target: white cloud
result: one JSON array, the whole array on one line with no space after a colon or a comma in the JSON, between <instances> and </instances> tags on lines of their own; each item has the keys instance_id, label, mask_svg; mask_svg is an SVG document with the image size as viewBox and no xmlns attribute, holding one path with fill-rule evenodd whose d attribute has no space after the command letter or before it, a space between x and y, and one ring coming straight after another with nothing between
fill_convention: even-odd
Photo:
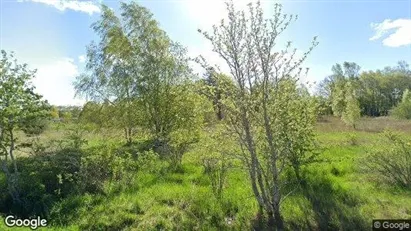
<instances>
[{"instance_id":1,"label":"white cloud","mask_svg":"<svg viewBox=\"0 0 411 231\"><path fill-rule=\"evenodd\" d=\"M81 63L85 63L86 59L86 56L84 55L80 55L78 58L79 62Z\"/></svg>"},{"instance_id":2,"label":"white cloud","mask_svg":"<svg viewBox=\"0 0 411 231\"><path fill-rule=\"evenodd\" d=\"M411 44L411 19L399 19L395 20L387 19L380 23L372 23L371 26L374 31L375 29L375 35L369 39L371 41L376 40L390 33L392 33L382 41L385 46L392 47L397 47L409 45Z\"/></svg>"},{"instance_id":3,"label":"white cloud","mask_svg":"<svg viewBox=\"0 0 411 231\"><path fill-rule=\"evenodd\" d=\"M40 94L52 104L55 105L82 105L85 101L73 98L75 93L72 84L75 78L79 73L78 67L74 64L74 60L69 58L62 58L55 61L51 62L47 64L39 65L37 68L37 72L36 76L33 80L33 84L36 88L36 91Z\"/></svg>"},{"instance_id":4,"label":"white cloud","mask_svg":"<svg viewBox=\"0 0 411 231\"><path fill-rule=\"evenodd\" d=\"M28 1L45 4L51 6L52 6L61 11L65 11L67 9L87 13L91 15L94 13L101 13L100 9L96 3L92 1L87 1L67 0L25 0Z\"/></svg>"}]
</instances>

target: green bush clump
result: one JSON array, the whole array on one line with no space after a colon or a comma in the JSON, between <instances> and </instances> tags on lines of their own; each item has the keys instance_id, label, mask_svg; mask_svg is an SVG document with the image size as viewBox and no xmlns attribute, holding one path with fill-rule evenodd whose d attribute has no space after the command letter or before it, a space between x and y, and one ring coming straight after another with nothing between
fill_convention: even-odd
<instances>
[{"instance_id":1,"label":"green bush clump","mask_svg":"<svg viewBox=\"0 0 411 231\"><path fill-rule=\"evenodd\" d=\"M365 165L370 172L378 176L378 179L382 179L382 180L390 185L395 185L402 188L406 188L411 189L411 141L407 140L399 134L388 131L385 131L384 136L387 141L386 145L383 145L366 159Z\"/></svg>"},{"instance_id":2,"label":"green bush clump","mask_svg":"<svg viewBox=\"0 0 411 231\"><path fill-rule=\"evenodd\" d=\"M81 154L80 150L64 149L57 152L49 153L41 153L43 154L18 159L17 164L22 169L18 176L17 186L19 190L21 198L21 203L13 203L12 199L9 194L5 191L1 193L4 197L0 197L0 204L5 206L0 206L0 212L7 213L11 212L23 216L27 216L38 215L47 216L49 208L52 206L53 202L70 194L75 193L76 178L76 174L79 170L80 166L80 158ZM1 189L6 190L6 186Z\"/></svg>"}]
</instances>

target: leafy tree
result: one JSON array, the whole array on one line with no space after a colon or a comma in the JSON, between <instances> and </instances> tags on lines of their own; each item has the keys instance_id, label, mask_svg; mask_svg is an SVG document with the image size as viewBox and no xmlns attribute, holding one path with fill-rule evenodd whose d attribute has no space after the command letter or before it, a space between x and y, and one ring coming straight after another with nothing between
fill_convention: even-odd
<instances>
[{"instance_id":1,"label":"leafy tree","mask_svg":"<svg viewBox=\"0 0 411 231\"><path fill-rule=\"evenodd\" d=\"M98 44L92 43L88 48L87 72L79 76L75 85L78 93L98 102L107 102L105 109L110 108L111 120L116 127L124 129L127 143L131 143L133 134L138 127L148 130L152 136L157 150L162 150L173 156L182 156L178 152L182 151L187 144L195 140L195 136L187 135L182 139L175 137L176 131L197 131L203 123L198 123L196 115L198 102L191 102L198 98L190 89L191 72L186 55L186 49L170 40L164 31L160 29L151 12L134 2L129 3L121 3L121 18L117 17L113 11L106 6L102 5L102 14L100 20L93 24L93 30L102 38ZM178 146L170 147L171 143Z\"/></svg>"},{"instance_id":2,"label":"leafy tree","mask_svg":"<svg viewBox=\"0 0 411 231\"><path fill-rule=\"evenodd\" d=\"M70 111L63 111L61 114L60 118L65 122L67 122L71 121L73 117Z\"/></svg>"},{"instance_id":3,"label":"leafy tree","mask_svg":"<svg viewBox=\"0 0 411 231\"><path fill-rule=\"evenodd\" d=\"M59 112L57 108L57 107L54 106L52 107L51 108L50 114L51 118L56 119L60 118L59 117Z\"/></svg>"},{"instance_id":4,"label":"leafy tree","mask_svg":"<svg viewBox=\"0 0 411 231\"><path fill-rule=\"evenodd\" d=\"M359 100L361 109L364 114L371 116L386 116L391 109L397 105L401 100L401 96L405 90L411 87L411 74L408 72L399 67L387 67L383 70L379 70L366 72L362 73L360 77Z\"/></svg>"},{"instance_id":5,"label":"leafy tree","mask_svg":"<svg viewBox=\"0 0 411 231\"><path fill-rule=\"evenodd\" d=\"M346 106L346 99L345 101L346 92L345 85L346 83L344 79L339 79L334 85L332 89L332 96L331 94L332 99L332 103L331 105L334 116L338 116L338 117L342 116L344 110Z\"/></svg>"},{"instance_id":6,"label":"leafy tree","mask_svg":"<svg viewBox=\"0 0 411 231\"><path fill-rule=\"evenodd\" d=\"M30 80L34 77L36 71L27 70L27 64L18 64L12 52L9 56L3 49L1 52L2 58L0 61L0 155L1 167L7 178L9 192L15 202L21 203L19 195L18 182L18 176L19 172L14 153L16 149L18 140L15 133L18 128L24 131L32 131L26 127L36 126L32 124L37 122L41 119L47 117L49 113L49 107L47 101L43 101L41 96L34 92L34 87L30 84ZM12 168L8 169L11 163Z\"/></svg>"},{"instance_id":7,"label":"leafy tree","mask_svg":"<svg viewBox=\"0 0 411 231\"><path fill-rule=\"evenodd\" d=\"M390 110L398 104L401 100L401 96L405 89L411 88L411 71L408 64L404 61L400 61L396 67L386 67L382 70L370 71L366 71L359 74L360 67L354 63L350 63L346 62L342 65L337 64L332 67L333 74L322 81L318 84L317 94L323 97L329 101L333 108L333 113L337 116L341 116L345 107L344 86L345 82L351 81L355 89L356 95L358 99L362 115L375 116L386 116Z\"/></svg>"},{"instance_id":8,"label":"leafy tree","mask_svg":"<svg viewBox=\"0 0 411 231\"><path fill-rule=\"evenodd\" d=\"M212 102L217 120L220 121L224 119L225 111L222 101L230 95L236 88L235 84L230 77L222 73L219 73L214 67L210 66L204 58L201 56L196 59L196 60L202 67L206 69L205 77L206 78L202 80L200 94L204 95Z\"/></svg>"},{"instance_id":9,"label":"leafy tree","mask_svg":"<svg viewBox=\"0 0 411 231\"><path fill-rule=\"evenodd\" d=\"M406 89L403 94L402 99L402 101L393 109L392 114L396 117L402 119L411 119L411 95L408 89Z\"/></svg>"},{"instance_id":10,"label":"leafy tree","mask_svg":"<svg viewBox=\"0 0 411 231\"><path fill-rule=\"evenodd\" d=\"M133 115L137 110L130 106L133 101L133 95L137 95L136 86L139 64L139 40L135 41L135 49L133 49L131 41L127 39L123 26L119 18L117 18L112 10L103 4L101 18L97 22L93 23L92 27L97 34L101 37L101 41L97 44L93 42L87 47L87 59L86 72L77 77L75 85L78 94L86 97L97 102L103 102L108 103L114 106L114 101L121 102L126 107L121 107L123 116L115 119L119 120L126 119L117 124L122 124L126 134L132 133L132 131L136 126L136 116ZM131 142L131 136L127 135L126 138L127 142ZM144 28L140 28L136 32L145 32ZM122 7L123 11L125 6L123 3Z\"/></svg>"},{"instance_id":11,"label":"leafy tree","mask_svg":"<svg viewBox=\"0 0 411 231\"><path fill-rule=\"evenodd\" d=\"M346 102L345 98L346 96L347 81L350 81L354 88L357 86L357 81L359 77L359 73L360 67L359 65L353 62L344 62L343 65L336 64L332 67L333 75L329 77L324 81L322 83L320 90L326 90L330 99L333 112L334 115L340 117L343 113L346 106Z\"/></svg>"},{"instance_id":12,"label":"leafy tree","mask_svg":"<svg viewBox=\"0 0 411 231\"><path fill-rule=\"evenodd\" d=\"M346 124L351 126L354 128L357 121L360 117L360 115L361 117L359 104L355 94L355 91L353 87L351 82L348 82L347 85L346 95L345 97L346 103L345 101L346 106L342 114L342 119Z\"/></svg>"},{"instance_id":13,"label":"leafy tree","mask_svg":"<svg viewBox=\"0 0 411 231\"><path fill-rule=\"evenodd\" d=\"M113 128L113 111L110 103L107 102L105 103L87 102L83 107L79 115L79 119L80 123L94 125L96 129L97 128Z\"/></svg>"},{"instance_id":14,"label":"leafy tree","mask_svg":"<svg viewBox=\"0 0 411 231\"><path fill-rule=\"evenodd\" d=\"M315 102L298 87L297 80L302 71L301 64L317 43L314 38L312 46L299 60L294 57L296 50L290 51L291 42L288 42L285 50L275 50L277 38L288 26L296 18L292 15L282 14L282 7L277 3L274 9L274 17L265 21L259 1L256 5L249 4L249 16L243 11L236 11L233 2L228 2L227 6L228 14L228 24L223 20L220 26L214 26L212 35L204 31L203 35L213 44L213 51L217 52L227 63L236 86L232 95L223 101L224 105L227 110L226 116L229 129L237 135L239 143L242 148L241 157L247 167L251 181L251 186L261 212L265 211L268 216L270 226L280 230L284 229L283 219L280 211L280 204L286 197L281 190L284 185L284 169L294 165L298 168L311 158L306 157L313 138L313 126L315 122L316 112Z\"/></svg>"}]
</instances>

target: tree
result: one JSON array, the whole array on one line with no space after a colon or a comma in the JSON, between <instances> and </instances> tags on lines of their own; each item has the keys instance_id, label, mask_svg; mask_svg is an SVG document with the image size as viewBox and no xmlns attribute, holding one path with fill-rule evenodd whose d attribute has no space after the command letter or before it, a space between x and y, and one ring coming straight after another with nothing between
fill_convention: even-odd
<instances>
[{"instance_id":1,"label":"tree","mask_svg":"<svg viewBox=\"0 0 411 231\"><path fill-rule=\"evenodd\" d=\"M67 122L71 121L73 116L72 115L70 111L63 111L61 114L60 118L65 122Z\"/></svg>"},{"instance_id":2,"label":"tree","mask_svg":"<svg viewBox=\"0 0 411 231\"><path fill-rule=\"evenodd\" d=\"M132 143L132 137L138 127L147 131L152 135L157 150L164 150L168 154L183 150L181 142L177 147L170 147L170 143L175 143L172 138L176 131L195 131L199 129L202 123L196 123L197 103L193 103L192 99L198 99L190 89L191 73L186 55L186 49L177 43L174 43L158 25L151 12L134 2L129 3L121 3L121 18L117 17L113 11L106 6L102 5L102 14L100 20L93 24L93 30L102 38L98 44L93 43L88 47L87 58L87 71L77 78L76 87L78 94L85 96L97 102L108 102L107 108L111 108L111 116L114 120L113 124L120 128L124 129L127 143ZM186 135L183 144L195 140L195 136Z\"/></svg>"},{"instance_id":3,"label":"tree","mask_svg":"<svg viewBox=\"0 0 411 231\"><path fill-rule=\"evenodd\" d=\"M208 98L212 102L214 110L215 115L218 121L224 120L225 115L225 111L223 103L222 103L224 99L228 97L235 88L235 84L230 77L222 73L218 73L214 68L210 66L205 62L203 66L207 71L205 77L201 83L201 88L200 93Z\"/></svg>"},{"instance_id":4,"label":"tree","mask_svg":"<svg viewBox=\"0 0 411 231\"><path fill-rule=\"evenodd\" d=\"M342 114L342 119L346 124L352 126L355 130L355 125L358 119L361 117L359 104L355 94L355 91L353 87L351 82L347 82L347 88L345 98L345 104L346 106Z\"/></svg>"},{"instance_id":5,"label":"tree","mask_svg":"<svg viewBox=\"0 0 411 231\"><path fill-rule=\"evenodd\" d=\"M15 133L18 128L28 132L33 131L27 127L34 127L38 121L49 116L49 107L47 101L42 100L42 96L34 93L34 87L30 84L30 80L34 77L36 71L27 70L27 64L18 64L12 52L9 56L3 49L1 52L2 58L0 61L0 162L2 170L6 176L8 185L9 192L15 202L21 203L19 195L18 182L18 176L19 172L14 153L16 149L18 140ZM11 163L12 168L8 169Z\"/></svg>"},{"instance_id":6,"label":"tree","mask_svg":"<svg viewBox=\"0 0 411 231\"><path fill-rule=\"evenodd\" d=\"M346 95L347 81L351 81L351 83L356 90L357 88L359 75L360 67L359 65L353 62L344 62L343 65L337 63L332 67L333 75L329 77L326 80L322 82L323 86L319 89L324 89L328 90L328 93L331 103L332 110L334 115L340 117L343 113L346 107L346 103L345 96Z\"/></svg>"},{"instance_id":7,"label":"tree","mask_svg":"<svg viewBox=\"0 0 411 231\"><path fill-rule=\"evenodd\" d=\"M103 4L102 9L101 19L93 24L92 27L97 34L101 37L101 41L97 44L93 42L87 47L87 59L86 72L77 77L75 85L77 95L84 96L98 102L107 102L114 106L114 101L122 102L125 107L118 107L121 111L123 116L116 118L125 131L126 137L126 141L130 143L133 130L136 126L136 122L137 116L133 116L136 110L130 106L133 102L132 96L137 94L135 84L136 86L139 65L139 61L136 56L140 49L133 49L131 41L127 39L126 34L119 18L117 18L112 10ZM138 31L144 31L144 27ZM135 46L139 45L137 40Z\"/></svg>"},{"instance_id":8,"label":"tree","mask_svg":"<svg viewBox=\"0 0 411 231\"><path fill-rule=\"evenodd\" d=\"M58 119L59 117L59 112L57 108L58 107L52 106L50 111L50 115L52 119Z\"/></svg>"},{"instance_id":9,"label":"tree","mask_svg":"<svg viewBox=\"0 0 411 231\"><path fill-rule=\"evenodd\" d=\"M393 109L392 114L396 117L402 119L411 119L411 95L408 89L406 89L403 94L402 99L402 101Z\"/></svg>"},{"instance_id":10,"label":"tree","mask_svg":"<svg viewBox=\"0 0 411 231\"><path fill-rule=\"evenodd\" d=\"M382 70L370 71L366 71L359 74L360 67L357 64L348 62L344 62L343 65L337 64L332 67L333 74L320 82L316 93L324 97L329 101L333 108L333 113L337 116L341 116L345 107L344 84L350 80L355 89L356 96L359 102L359 106L363 115L374 116L386 116L390 110L398 104L401 100L401 96L405 89L411 88L411 71L408 64L401 60L396 67L386 67Z\"/></svg>"},{"instance_id":11,"label":"tree","mask_svg":"<svg viewBox=\"0 0 411 231\"><path fill-rule=\"evenodd\" d=\"M242 149L241 158L248 170L252 189L261 211L265 211L269 225L280 230L284 229L283 219L280 212L280 204L287 197L282 190L284 183L284 171L287 167L300 166L310 159L306 157L313 138L313 129L316 117L316 109L314 100L301 91L297 83L299 77L302 73L301 64L317 43L315 37L310 48L300 60L295 58L296 49L290 52L291 42L287 43L285 50L275 49L277 38L296 17L290 15L282 14L282 8L280 4L275 5L273 18L265 20L263 16L263 11L259 2L255 5L249 4L249 16L243 11L236 11L232 1L227 3L228 17L228 24L223 19L220 26L213 26L213 34L203 32L203 35L213 44L213 51L217 52L227 63L236 85L235 90L231 97L223 100L224 105L227 110L226 116L229 129L236 134Z\"/></svg>"},{"instance_id":12,"label":"tree","mask_svg":"<svg viewBox=\"0 0 411 231\"><path fill-rule=\"evenodd\" d=\"M332 96L331 105L334 116L338 116L338 117L342 116L343 113L346 106L346 102L345 98L346 94L346 87L345 85L346 83L344 79L341 79L337 80L332 89L331 98Z\"/></svg>"}]
</instances>

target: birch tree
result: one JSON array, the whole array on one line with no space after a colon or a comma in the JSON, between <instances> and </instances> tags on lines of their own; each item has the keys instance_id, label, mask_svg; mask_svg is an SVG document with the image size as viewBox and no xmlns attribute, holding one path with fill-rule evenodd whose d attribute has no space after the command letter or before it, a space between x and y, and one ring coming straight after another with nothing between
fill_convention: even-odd
<instances>
[{"instance_id":1,"label":"birch tree","mask_svg":"<svg viewBox=\"0 0 411 231\"><path fill-rule=\"evenodd\" d=\"M347 82L347 86L345 98L345 108L342 114L342 119L347 125L351 126L355 129L356 122L360 119L361 115L361 111L359 105L355 92L355 90L351 82Z\"/></svg>"}]
</instances>

